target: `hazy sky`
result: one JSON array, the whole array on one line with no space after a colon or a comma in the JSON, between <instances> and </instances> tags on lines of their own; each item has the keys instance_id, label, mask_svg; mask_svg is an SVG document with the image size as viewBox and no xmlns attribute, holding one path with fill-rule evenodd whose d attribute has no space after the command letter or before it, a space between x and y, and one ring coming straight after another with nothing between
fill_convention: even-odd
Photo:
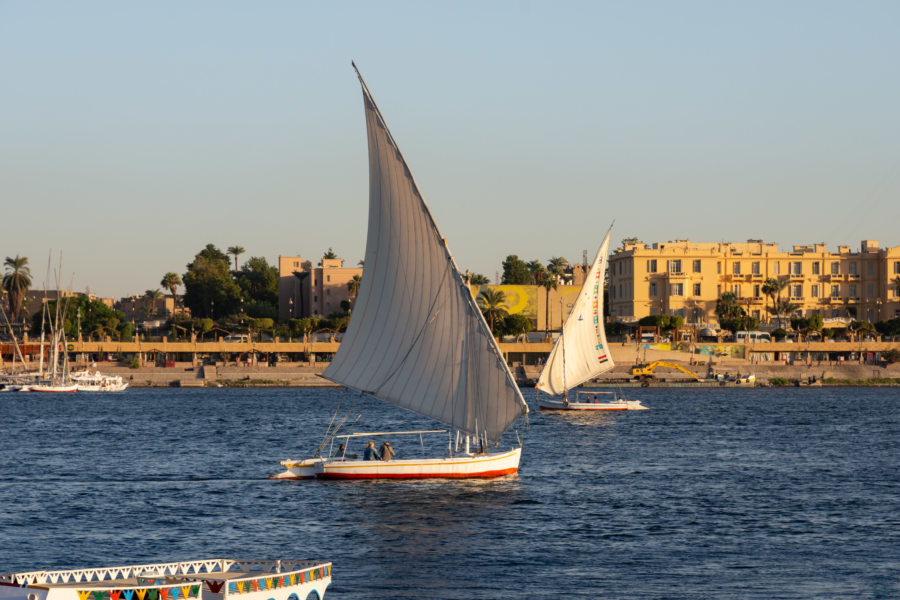
<instances>
[{"instance_id":1,"label":"hazy sky","mask_svg":"<svg viewBox=\"0 0 900 600\"><path fill-rule=\"evenodd\" d=\"M461 2L0 2L0 256L28 255L37 287L44 281L48 254L63 252L63 286L117 297L156 288L165 271L180 272L205 244L245 246L245 257L301 254L316 261L329 246L354 266L364 255L368 193L365 127L361 92L349 61L357 61L459 265L494 277L507 253L544 261L557 254L578 262L585 248L592 256L614 218L613 244L632 235L648 242L688 238L698 241L741 241L755 237L783 245L819 242L857 246L865 237L900 246L900 2Z\"/></svg>"}]
</instances>

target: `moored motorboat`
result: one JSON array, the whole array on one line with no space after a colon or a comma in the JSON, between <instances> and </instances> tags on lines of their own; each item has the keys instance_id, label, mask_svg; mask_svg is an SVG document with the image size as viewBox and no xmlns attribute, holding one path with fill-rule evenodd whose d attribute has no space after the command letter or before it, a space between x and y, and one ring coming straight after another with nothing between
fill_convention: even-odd
<instances>
[{"instance_id":1,"label":"moored motorboat","mask_svg":"<svg viewBox=\"0 0 900 600\"><path fill-rule=\"evenodd\" d=\"M89 569L65 570L41 570L0 575L0 599L5 600L282 600L306 599L313 591L322 599L331 580L331 563L299 560L265 560L206 559L191 561L147 564Z\"/></svg>"},{"instance_id":2,"label":"moored motorboat","mask_svg":"<svg viewBox=\"0 0 900 600\"><path fill-rule=\"evenodd\" d=\"M119 392L123 391L128 387L128 383L124 381L121 376L104 375L97 371L93 373L88 370L71 373L70 379L77 385L78 391L91 392Z\"/></svg>"},{"instance_id":3,"label":"moored motorboat","mask_svg":"<svg viewBox=\"0 0 900 600\"><path fill-rule=\"evenodd\" d=\"M639 400L629 400L622 394L615 391L577 391L575 401L558 400L554 398L540 398L539 407L543 410L603 411L648 410Z\"/></svg>"}]
</instances>

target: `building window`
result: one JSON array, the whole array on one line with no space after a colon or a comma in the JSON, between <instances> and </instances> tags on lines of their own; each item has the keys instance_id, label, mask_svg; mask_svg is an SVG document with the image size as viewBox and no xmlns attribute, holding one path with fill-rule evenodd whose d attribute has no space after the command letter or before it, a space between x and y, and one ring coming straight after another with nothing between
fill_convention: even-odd
<instances>
[{"instance_id":1,"label":"building window","mask_svg":"<svg viewBox=\"0 0 900 600\"><path fill-rule=\"evenodd\" d=\"M819 287L816 283L811 286L811 297L816 298L820 297L819 296Z\"/></svg>"},{"instance_id":2,"label":"building window","mask_svg":"<svg viewBox=\"0 0 900 600\"><path fill-rule=\"evenodd\" d=\"M761 271L760 270L760 262L756 261L754 261L751 266L752 274L755 275L760 275Z\"/></svg>"},{"instance_id":3,"label":"building window","mask_svg":"<svg viewBox=\"0 0 900 600\"><path fill-rule=\"evenodd\" d=\"M832 318L836 318L840 317L840 309L832 309L831 312L831 316Z\"/></svg>"},{"instance_id":4,"label":"building window","mask_svg":"<svg viewBox=\"0 0 900 600\"><path fill-rule=\"evenodd\" d=\"M840 295L840 286L834 283L831 287L831 297L834 298L838 298Z\"/></svg>"},{"instance_id":5,"label":"building window","mask_svg":"<svg viewBox=\"0 0 900 600\"><path fill-rule=\"evenodd\" d=\"M820 274L820 264L819 262L815 262L813 263L812 264L812 274L816 275Z\"/></svg>"},{"instance_id":6,"label":"building window","mask_svg":"<svg viewBox=\"0 0 900 600\"><path fill-rule=\"evenodd\" d=\"M649 296L654 297L657 295L657 286L656 282L651 282L649 285Z\"/></svg>"},{"instance_id":7,"label":"building window","mask_svg":"<svg viewBox=\"0 0 900 600\"><path fill-rule=\"evenodd\" d=\"M733 274L737 275L741 274L741 264L739 261L733 263Z\"/></svg>"},{"instance_id":8,"label":"building window","mask_svg":"<svg viewBox=\"0 0 900 600\"><path fill-rule=\"evenodd\" d=\"M866 290L867 298L871 298L870 299L874 297L874 285L872 284L867 284Z\"/></svg>"},{"instance_id":9,"label":"building window","mask_svg":"<svg viewBox=\"0 0 900 600\"><path fill-rule=\"evenodd\" d=\"M790 274L798 276L802 274L802 262L791 262L790 265Z\"/></svg>"},{"instance_id":10,"label":"building window","mask_svg":"<svg viewBox=\"0 0 900 600\"><path fill-rule=\"evenodd\" d=\"M721 274L722 270L722 264L720 260L718 263L717 261L717 274Z\"/></svg>"},{"instance_id":11,"label":"building window","mask_svg":"<svg viewBox=\"0 0 900 600\"><path fill-rule=\"evenodd\" d=\"M893 296L896 297L900 297L900 287L895 286L893 290Z\"/></svg>"},{"instance_id":12,"label":"building window","mask_svg":"<svg viewBox=\"0 0 900 600\"><path fill-rule=\"evenodd\" d=\"M732 288L732 292L736 297L740 298L741 296L741 288L740 284L733 284Z\"/></svg>"},{"instance_id":13,"label":"building window","mask_svg":"<svg viewBox=\"0 0 900 600\"><path fill-rule=\"evenodd\" d=\"M684 296L683 289L683 283L671 283L670 286L670 295L675 296Z\"/></svg>"},{"instance_id":14,"label":"building window","mask_svg":"<svg viewBox=\"0 0 900 600\"><path fill-rule=\"evenodd\" d=\"M701 273L701 261L698 259L692 261L692 269L694 273ZM900 268L900 262L895 263L895 272L900 273L900 270L897 269Z\"/></svg>"},{"instance_id":15,"label":"building window","mask_svg":"<svg viewBox=\"0 0 900 600\"><path fill-rule=\"evenodd\" d=\"M772 263L772 272L775 276L776 275L780 274L780 264L777 260Z\"/></svg>"},{"instance_id":16,"label":"building window","mask_svg":"<svg viewBox=\"0 0 900 600\"><path fill-rule=\"evenodd\" d=\"M867 262L867 274L871 276L872 275L874 275L874 263L870 261L871 262Z\"/></svg>"},{"instance_id":17,"label":"building window","mask_svg":"<svg viewBox=\"0 0 900 600\"><path fill-rule=\"evenodd\" d=\"M895 261L893 267L893 273L896 275L900 274L900 261Z\"/></svg>"},{"instance_id":18,"label":"building window","mask_svg":"<svg viewBox=\"0 0 900 600\"><path fill-rule=\"evenodd\" d=\"M760 320L761 316L761 311L757 309L752 311L751 316L757 320L757 321Z\"/></svg>"},{"instance_id":19,"label":"building window","mask_svg":"<svg viewBox=\"0 0 900 600\"><path fill-rule=\"evenodd\" d=\"M753 287L753 294L755 298L759 298L760 296L760 285L756 283Z\"/></svg>"},{"instance_id":20,"label":"building window","mask_svg":"<svg viewBox=\"0 0 900 600\"><path fill-rule=\"evenodd\" d=\"M849 274L852 275L856 275L858 274L856 261L851 261L849 264Z\"/></svg>"},{"instance_id":21,"label":"building window","mask_svg":"<svg viewBox=\"0 0 900 600\"><path fill-rule=\"evenodd\" d=\"M802 284L796 284L791 286L791 293L792 297L797 298L803 297L802 296Z\"/></svg>"},{"instance_id":22,"label":"building window","mask_svg":"<svg viewBox=\"0 0 900 600\"><path fill-rule=\"evenodd\" d=\"M330 289L326 289L326 295L329 296L330 296Z\"/></svg>"},{"instance_id":23,"label":"building window","mask_svg":"<svg viewBox=\"0 0 900 600\"><path fill-rule=\"evenodd\" d=\"M679 259L669 261L669 272L674 273L682 273L682 261Z\"/></svg>"},{"instance_id":24,"label":"building window","mask_svg":"<svg viewBox=\"0 0 900 600\"><path fill-rule=\"evenodd\" d=\"M854 284L849 286L849 297L853 298L857 298L857 286Z\"/></svg>"},{"instance_id":25,"label":"building window","mask_svg":"<svg viewBox=\"0 0 900 600\"><path fill-rule=\"evenodd\" d=\"M329 282L330 282L330 275L326 275L326 281Z\"/></svg>"},{"instance_id":26,"label":"building window","mask_svg":"<svg viewBox=\"0 0 900 600\"><path fill-rule=\"evenodd\" d=\"M701 284L699 283L694 283L693 286L693 295L696 296L700 296L701 294ZM900 294L900 291L896 293Z\"/></svg>"},{"instance_id":27,"label":"building window","mask_svg":"<svg viewBox=\"0 0 900 600\"><path fill-rule=\"evenodd\" d=\"M867 309L867 319L870 323L875 321L875 316L874 311L873 309L869 309L868 311Z\"/></svg>"},{"instance_id":28,"label":"building window","mask_svg":"<svg viewBox=\"0 0 900 600\"><path fill-rule=\"evenodd\" d=\"M657 263L656 259L651 259L647 260L647 271L651 273L655 273L657 270Z\"/></svg>"},{"instance_id":29,"label":"building window","mask_svg":"<svg viewBox=\"0 0 900 600\"><path fill-rule=\"evenodd\" d=\"M832 262L831 265L831 274L834 275L839 275L840 273L840 267L838 262Z\"/></svg>"}]
</instances>

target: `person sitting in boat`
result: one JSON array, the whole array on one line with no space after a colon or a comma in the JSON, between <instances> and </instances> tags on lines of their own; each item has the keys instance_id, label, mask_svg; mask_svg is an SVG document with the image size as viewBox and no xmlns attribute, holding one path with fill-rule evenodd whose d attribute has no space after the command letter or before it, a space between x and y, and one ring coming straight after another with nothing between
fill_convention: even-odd
<instances>
[{"instance_id":1,"label":"person sitting in boat","mask_svg":"<svg viewBox=\"0 0 900 600\"><path fill-rule=\"evenodd\" d=\"M363 458L366 460L380 460L381 457L378 451L375 447L374 441L369 441L365 449Z\"/></svg>"},{"instance_id":2,"label":"person sitting in boat","mask_svg":"<svg viewBox=\"0 0 900 600\"><path fill-rule=\"evenodd\" d=\"M384 442L381 446L379 450L380 455L382 460L387 461L391 460L395 455L395 453L391 446L389 442Z\"/></svg>"},{"instance_id":3,"label":"person sitting in boat","mask_svg":"<svg viewBox=\"0 0 900 600\"><path fill-rule=\"evenodd\" d=\"M345 444L340 444L335 456L340 458L355 459L359 457L355 454L351 455L346 455Z\"/></svg>"}]
</instances>

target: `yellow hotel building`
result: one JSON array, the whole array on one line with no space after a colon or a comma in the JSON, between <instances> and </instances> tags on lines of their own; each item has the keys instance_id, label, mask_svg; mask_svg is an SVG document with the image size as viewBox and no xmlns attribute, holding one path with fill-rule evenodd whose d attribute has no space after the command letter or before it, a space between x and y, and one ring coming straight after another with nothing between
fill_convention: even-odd
<instances>
[{"instance_id":1,"label":"yellow hotel building","mask_svg":"<svg viewBox=\"0 0 900 600\"><path fill-rule=\"evenodd\" d=\"M780 296L800 305L798 314L808 317L817 312L827 319L856 318L873 322L900 316L900 292L894 282L900 275L900 247L880 248L876 240L863 240L859 252L852 252L848 246L839 246L836 253L827 251L825 244L794 246L790 252L779 251L777 244L754 240L743 243L697 243L686 239L648 245L641 242L625 244L610 257L608 287L611 320L632 322L648 315L665 313L682 316L687 324L717 323L715 312L716 299L724 292L733 292L748 312L765 324L771 317L765 307L772 304L761 291L766 278L776 278L787 283Z\"/></svg>"}]
</instances>

